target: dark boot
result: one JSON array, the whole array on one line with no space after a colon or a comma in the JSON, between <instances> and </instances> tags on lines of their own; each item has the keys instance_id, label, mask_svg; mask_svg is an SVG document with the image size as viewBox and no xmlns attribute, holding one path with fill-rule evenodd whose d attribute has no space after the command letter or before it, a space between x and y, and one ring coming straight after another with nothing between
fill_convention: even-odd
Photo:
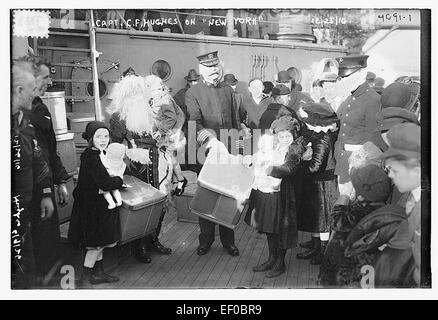
<instances>
[{"instance_id":1,"label":"dark boot","mask_svg":"<svg viewBox=\"0 0 438 320\"><path fill-rule=\"evenodd\" d=\"M268 278L272 278L277 277L284 273L286 270L286 268L284 260L286 252L286 250L278 247L277 252L277 258L274 265L271 270L270 270L266 273L266 277Z\"/></svg>"},{"instance_id":2,"label":"dark boot","mask_svg":"<svg viewBox=\"0 0 438 320\"><path fill-rule=\"evenodd\" d=\"M163 246L159 241L158 237L160 234L163 220L166 212L166 208L163 208L157 227L154 234L150 236L149 236L145 239L151 249L161 254L169 255L172 251L171 249Z\"/></svg>"},{"instance_id":3,"label":"dark boot","mask_svg":"<svg viewBox=\"0 0 438 320\"><path fill-rule=\"evenodd\" d=\"M135 257L139 262L146 263L150 263L151 261L151 259L147 251L147 246L143 241L143 239L140 239L136 249L135 256Z\"/></svg>"},{"instance_id":4,"label":"dark boot","mask_svg":"<svg viewBox=\"0 0 438 320\"><path fill-rule=\"evenodd\" d=\"M297 259L309 259L319 254L321 250L321 243L319 238L315 238L314 242L314 246L310 249L306 251L302 252L301 252L296 255Z\"/></svg>"},{"instance_id":5,"label":"dark boot","mask_svg":"<svg viewBox=\"0 0 438 320\"><path fill-rule=\"evenodd\" d=\"M277 256L277 250L278 242L277 235L273 234L267 234L267 239L269 252L269 256L267 261L261 264L254 267L252 268L253 272L263 272L272 269L275 263Z\"/></svg>"},{"instance_id":6,"label":"dark boot","mask_svg":"<svg viewBox=\"0 0 438 320\"><path fill-rule=\"evenodd\" d=\"M163 246L159 241L159 240L157 236L154 236L151 241L150 244L151 249L162 254L167 255L171 254L172 250L169 248Z\"/></svg>"},{"instance_id":7,"label":"dark boot","mask_svg":"<svg viewBox=\"0 0 438 320\"><path fill-rule=\"evenodd\" d=\"M315 243L315 242L317 238L312 236L310 240L299 244L300 247L306 249L310 249L314 247Z\"/></svg>"},{"instance_id":8,"label":"dark boot","mask_svg":"<svg viewBox=\"0 0 438 320\"><path fill-rule=\"evenodd\" d=\"M325 252L326 246L327 248L328 241L321 241L321 248L319 253L310 260L310 264L315 265L320 265L322 262Z\"/></svg>"},{"instance_id":9,"label":"dark boot","mask_svg":"<svg viewBox=\"0 0 438 320\"><path fill-rule=\"evenodd\" d=\"M92 284L109 283L113 283L119 281L119 278L115 276L111 276L111 275L105 273L103 267L103 260L99 260L101 261L96 261L95 266L94 266L92 275L90 278L90 283Z\"/></svg>"},{"instance_id":10,"label":"dark boot","mask_svg":"<svg viewBox=\"0 0 438 320\"><path fill-rule=\"evenodd\" d=\"M86 288L91 282L90 280L93 275L94 270L91 268L83 266L82 269L82 274L80 278L76 280L74 281L76 281L75 285L76 289Z\"/></svg>"}]
</instances>

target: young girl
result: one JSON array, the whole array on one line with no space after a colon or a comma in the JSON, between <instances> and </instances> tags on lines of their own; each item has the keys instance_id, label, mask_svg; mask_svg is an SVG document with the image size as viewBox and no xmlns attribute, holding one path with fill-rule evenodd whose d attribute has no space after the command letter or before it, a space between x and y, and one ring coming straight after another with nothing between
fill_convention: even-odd
<instances>
[{"instance_id":1,"label":"young girl","mask_svg":"<svg viewBox=\"0 0 438 320\"><path fill-rule=\"evenodd\" d=\"M289 148L294 139L292 132L298 124L298 121L290 116L285 116L273 122L271 127L277 141L275 148L273 148L273 137L268 135L262 136L259 141L259 150L253 157L252 162L254 166L255 176L255 181L250 198L250 205L245 221L249 224L256 227L258 231L267 235L268 246L269 250L269 256L267 261L253 268L253 272L260 272L270 270L273 272L268 272L267 277L272 277L277 276L284 272L284 263L279 263L279 266L272 271L277 262L279 246L279 235L281 232L283 221L283 211L282 197L280 192L282 179L266 175L270 167L283 165ZM244 163L248 165L250 156L244 157Z\"/></svg>"},{"instance_id":2,"label":"young girl","mask_svg":"<svg viewBox=\"0 0 438 320\"><path fill-rule=\"evenodd\" d=\"M119 176L111 177L102 163L100 155L107 147L109 142L109 130L103 122L93 121L88 124L83 136L88 142L89 146L81 156L81 163L77 185L73 192L74 201L68 237L71 242L78 244L86 248L86 252L83 265L83 280L88 280L91 284L110 283L118 281L118 278L104 273L103 266L103 249L109 247L114 247L119 239L119 215L118 207L112 209L108 209L108 204L103 195L98 190L109 191L122 188L123 181Z\"/></svg>"}]
</instances>

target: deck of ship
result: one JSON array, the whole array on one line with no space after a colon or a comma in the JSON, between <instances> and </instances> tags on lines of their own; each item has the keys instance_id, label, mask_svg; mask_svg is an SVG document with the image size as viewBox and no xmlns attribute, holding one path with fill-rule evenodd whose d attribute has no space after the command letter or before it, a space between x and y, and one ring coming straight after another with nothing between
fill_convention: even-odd
<instances>
[{"instance_id":1,"label":"deck of ship","mask_svg":"<svg viewBox=\"0 0 438 320\"><path fill-rule=\"evenodd\" d=\"M203 256L198 256L195 251L198 245L199 225L195 223L181 222L177 220L175 212L168 212L164 221L162 233L160 240L164 245L172 248L172 255L152 254L152 262L148 264L141 264L132 256L125 259L114 268L111 273L120 277L120 281L116 283L96 285L92 288L99 289L186 289L209 288L226 288L230 289L243 288L317 288L317 278L320 267L311 265L308 260L299 260L295 258L298 249L288 250L286 257L287 271L277 278L265 278L265 272L255 273L251 270L253 266L267 259L268 251L265 235L260 234L255 230L242 221L235 229L235 242L240 251L240 255L236 258L231 256L222 248L217 231L216 239L209 253ZM300 232L299 241L305 241L308 235Z\"/></svg>"}]
</instances>

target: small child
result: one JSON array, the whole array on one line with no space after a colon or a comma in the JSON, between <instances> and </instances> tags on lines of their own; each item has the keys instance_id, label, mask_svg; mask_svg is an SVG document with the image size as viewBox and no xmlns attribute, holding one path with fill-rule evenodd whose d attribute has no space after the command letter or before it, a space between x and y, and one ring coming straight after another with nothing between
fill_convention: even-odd
<instances>
[{"instance_id":1,"label":"small child","mask_svg":"<svg viewBox=\"0 0 438 320\"><path fill-rule=\"evenodd\" d=\"M271 177L267 175L270 167L283 165L289 148L294 139L292 133L294 123L291 116L285 116L273 122L271 128L275 128L274 131L275 136L265 134L260 138L258 144L259 150L254 156L244 156L244 164L248 166L252 162L254 167L255 175L255 179L252 192L250 196L250 201L248 213L245 218L246 222L257 229L261 233L265 233L267 237L269 252L269 257L267 261L253 268L253 272L260 272L272 269L277 262L278 240L278 235L280 234L282 209L283 208L280 190L280 185L283 179ZM274 277L285 271L276 271L266 275L269 277ZM274 139L276 143L274 148Z\"/></svg>"},{"instance_id":2,"label":"small child","mask_svg":"<svg viewBox=\"0 0 438 320\"><path fill-rule=\"evenodd\" d=\"M122 144L116 143L111 143L104 152L100 152L100 158L102 163L105 167L111 177L118 176L123 179L123 175L127 166L123 160L126 151L126 147ZM108 203L108 209L113 209L117 206L122 206L122 200L120 191L117 189L107 192L100 190L98 192L102 193L105 199ZM113 202L115 198L116 202Z\"/></svg>"},{"instance_id":3,"label":"small child","mask_svg":"<svg viewBox=\"0 0 438 320\"><path fill-rule=\"evenodd\" d=\"M150 96L149 103L154 115L154 123L152 131L152 135L157 142L158 147L166 149L166 155L172 165L173 173L177 179L177 187L174 191L175 195L179 196L183 194L184 189L188 182L186 178L182 174L181 168L177 158L177 152L183 149L186 143L182 130L184 124L185 118L183 111L175 102L169 93L169 89L165 86L160 78L154 75L149 75L144 78L147 93Z\"/></svg>"},{"instance_id":4,"label":"small child","mask_svg":"<svg viewBox=\"0 0 438 320\"><path fill-rule=\"evenodd\" d=\"M77 244L86 249L83 265L83 280L87 280L92 284L117 282L119 278L105 273L103 266L103 252L105 248L114 247L120 239L120 224L118 207L108 210L108 203L98 190L109 191L123 188L123 180L118 176L111 177L103 164L100 156L107 147L109 142L110 132L105 123L98 121L93 121L87 124L86 130L82 136L88 141L88 148L81 154L81 163L77 185L73 192L74 201L68 235L69 242Z\"/></svg>"}]
</instances>

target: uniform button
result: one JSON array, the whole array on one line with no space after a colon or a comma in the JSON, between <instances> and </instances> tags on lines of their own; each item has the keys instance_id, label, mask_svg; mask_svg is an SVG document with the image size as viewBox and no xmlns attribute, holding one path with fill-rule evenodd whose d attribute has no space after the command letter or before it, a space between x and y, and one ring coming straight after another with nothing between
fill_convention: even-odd
<instances>
[{"instance_id":1,"label":"uniform button","mask_svg":"<svg viewBox=\"0 0 438 320\"><path fill-rule=\"evenodd\" d=\"M351 107L350 103L347 107Z\"/></svg>"},{"instance_id":2,"label":"uniform button","mask_svg":"<svg viewBox=\"0 0 438 320\"><path fill-rule=\"evenodd\" d=\"M346 117L350 116L348 115L350 114L346 114Z\"/></svg>"},{"instance_id":3,"label":"uniform button","mask_svg":"<svg viewBox=\"0 0 438 320\"><path fill-rule=\"evenodd\" d=\"M356 100L356 98L354 97L351 99Z\"/></svg>"},{"instance_id":4,"label":"uniform button","mask_svg":"<svg viewBox=\"0 0 438 320\"><path fill-rule=\"evenodd\" d=\"M343 126L346 126L346 123L344 123Z\"/></svg>"},{"instance_id":5,"label":"uniform button","mask_svg":"<svg viewBox=\"0 0 438 320\"><path fill-rule=\"evenodd\" d=\"M342 136L345 136L345 133L343 133Z\"/></svg>"}]
</instances>

